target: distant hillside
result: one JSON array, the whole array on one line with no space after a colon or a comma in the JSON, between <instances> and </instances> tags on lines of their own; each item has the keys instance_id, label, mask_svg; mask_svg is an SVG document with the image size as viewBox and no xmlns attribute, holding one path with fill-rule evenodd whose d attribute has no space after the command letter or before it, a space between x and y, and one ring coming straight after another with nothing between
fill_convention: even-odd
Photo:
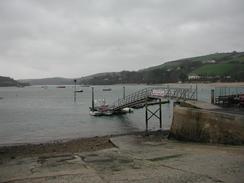
<instances>
[{"instance_id":1,"label":"distant hillside","mask_svg":"<svg viewBox=\"0 0 244 183\"><path fill-rule=\"evenodd\" d=\"M20 82L26 82L31 84L32 85L70 85L74 83L73 79L64 78L58 77L54 77L56 78L51 78L35 79L27 79L17 80Z\"/></svg>"},{"instance_id":2,"label":"distant hillside","mask_svg":"<svg viewBox=\"0 0 244 183\"><path fill-rule=\"evenodd\" d=\"M244 52L231 52L229 53L216 53L208 55L182 59L168 62L157 66L146 68L142 70L136 71L124 71L118 72L100 73L83 77L77 79L77 84L92 85L102 85L139 83L152 84L181 82L208 81L208 82L221 81L229 82L236 81L244 81ZM18 80L22 82L27 82L33 85L70 85L74 84L73 79L61 78L55 78L33 79L22 80Z\"/></svg>"},{"instance_id":3,"label":"distant hillside","mask_svg":"<svg viewBox=\"0 0 244 183\"><path fill-rule=\"evenodd\" d=\"M116 74L116 72L106 72L104 73L99 73L87 76L81 77L82 78L78 79L79 81L84 80L89 80L94 78L105 77L103 76L107 77L105 76L110 75Z\"/></svg>"},{"instance_id":4,"label":"distant hillside","mask_svg":"<svg viewBox=\"0 0 244 183\"><path fill-rule=\"evenodd\" d=\"M3 87L16 86L20 87L25 86L30 84L27 83L21 83L9 77L0 76L0 87Z\"/></svg>"},{"instance_id":5,"label":"distant hillside","mask_svg":"<svg viewBox=\"0 0 244 183\"><path fill-rule=\"evenodd\" d=\"M81 78L81 84L93 84L104 85L108 84L129 83L143 83L152 84L174 82L185 82L189 81L189 77L194 76L199 76L193 80L202 81L244 81L244 52L232 52L228 53L218 53L196 57L182 59L174 61L167 62L163 64L156 66L137 71L125 71L114 73L104 73L99 75L95 75L84 78Z\"/></svg>"},{"instance_id":6,"label":"distant hillside","mask_svg":"<svg viewBox=\"0 0 244 183\"><path fill-rule=\"evenodd\" d=\"M17 81L22 82L26 82L31 84L32 85L73 85L74 83L74 79L78 80L77 81L77 84L81 83L81 80L89 80L95 77L100 77L105 76L110 74L112 73L100 73L92 75L91 75L80 78L76 78L72 79L73 78L65 78L59 77L49 78L33 79L22 79Z\"/></svg>"}]
</instances>

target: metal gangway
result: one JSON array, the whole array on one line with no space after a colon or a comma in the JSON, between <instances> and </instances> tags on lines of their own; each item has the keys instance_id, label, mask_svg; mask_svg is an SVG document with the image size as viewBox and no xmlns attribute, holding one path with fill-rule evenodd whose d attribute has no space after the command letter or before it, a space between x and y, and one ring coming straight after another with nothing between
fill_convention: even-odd
<instances>
[{"instance_id":1,"label":"metal gangway","mask_svg":"<svg viewBox=\"0 0 244 183\"><path fill-rule=\"evenodd\" d=\"M133 93L123 98L119 99L116 101L111 105L111 110L115 112L116 112L128 107L136 107L136 106L145 104L147 101L160 99L174 99L178 101L179 100L197 100L197 87L195 88L189 87L191 88L187 88L167 87L148 87Z\"/></svg>"}]
</instances>

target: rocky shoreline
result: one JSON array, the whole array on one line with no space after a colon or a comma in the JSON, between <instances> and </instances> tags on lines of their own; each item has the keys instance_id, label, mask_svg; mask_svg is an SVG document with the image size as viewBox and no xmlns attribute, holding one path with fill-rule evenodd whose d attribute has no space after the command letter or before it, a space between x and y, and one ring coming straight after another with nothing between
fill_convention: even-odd
<instances>
[{"instance_id":1,"label":"rocky shoreline","mask_svg":"<svg viewBox=\"0 0 244 183\"><path fill-rule=\"evenodd\" d=\"M181 142L167 139L167 134L160 132L154 132L147 134L143 133L135 135L124 135L97 137L81 139L75 139L68 141L56 143L14 146L1 148L0 175L0 182L5 183L57 183L61 182L66 183L71 182L78 183L82 182L86 183L95 182L99 183L110 182L121 182L125 183L140 182L170 182L174 183L185 182L231 182L242 183L244 169L243 165L244 161L243 156L244 146L234 146L192 143L188 142Z\"/></svg>"},{"instance_id":2,"label":"rocky shoreline","mask_svg":"<svg viewBox=\"0 0 244 183\"><path fill-rule=\"evenodd\" d=\"M148 139L153 138L157 140L165 137L166 137L170 131L167 130L163 131L151 131L145 134L145 132L144 131L140 132L136 132L116 135L98 136L86 138L80 138L61 140L51 142L34 144L26 144L12 145L8 145L0 147L0 163L6 160L13 159L17 157L27 157L39 155L44 155L69 153L73 153L90 152L115 147L113 143L110 140L112 137L130 135L140 135L145 137L145 135Z\"/></svg>"},{"instance_id":3,"label":"rocky shoreline","mask_svg":"<svg viewBox=\"0 0 244 183\"><path fill-rule=\"evenodd\" d=\"M0 161L2 161L5 159L14 159L18 156L25 157L43 154L50 154L71 153L76 153L88 151L95 151L107 148L109 148L113 147L113 145L110 141L110 136L104 136L100 137L82 138L81 138L62 141L58 141L45 143L33 144L23 144L19 145L7 146L0 147Z\"/></svg>"}]
</instances>

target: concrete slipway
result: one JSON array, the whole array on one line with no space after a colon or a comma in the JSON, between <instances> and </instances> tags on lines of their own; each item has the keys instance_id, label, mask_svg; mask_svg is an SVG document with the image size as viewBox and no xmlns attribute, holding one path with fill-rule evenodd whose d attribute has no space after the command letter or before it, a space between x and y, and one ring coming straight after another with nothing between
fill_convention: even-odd
<instances>
[{"instance_id":1,"label":"concrete slipway","mask_svg":"<svg viewBox=\"0 0 244 183\"><path fill-rule=\"evenodd\" d=\"M110 138L116 147L98 151L90 152L67 154L60 154L38 155L31 157L17 157L11 160L1 162L0 167L0 182L19 183L24 183L29 182L40 183L44 182L51 183L66 183L70 182L77 183L83 182L95 183L114 182L119 183L136 182L170 182L174 183L191 182L229 182L227 183L236 182L244 183L244 146L211 145L192 143L185 143L169 140L153 135L149 136L133 135L128 135Z\"/></svg>"}]
</instances>

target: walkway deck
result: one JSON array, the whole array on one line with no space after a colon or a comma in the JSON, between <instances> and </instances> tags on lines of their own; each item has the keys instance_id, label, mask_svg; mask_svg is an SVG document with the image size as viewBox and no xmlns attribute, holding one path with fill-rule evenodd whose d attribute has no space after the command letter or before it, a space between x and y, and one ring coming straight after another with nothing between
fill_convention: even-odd
<instances>
[{"instance_id":1,"label":"walkway deck","mask_svg":"<svg viewBox=\"0 0 244 183\"><path fill-rule=\"evenodd\" d=\"M186 103L200 109L213 110L218 110L222 109L222 108L216 105L210 103L199 101L187 101Z\"/></svg>"},{"instance_id":2,"label":"walkway deck","mask_svg":"<svg viewBox=\"0 0 244 183\"><path fill-rule=\"evenodd\" d=\"M187 100L197 100L197 88L193 89L194 88L180 88L160 87L149 87L136 92L131 94L127 96L123 99L119 99L112 104L111 106L111 110L115 112L127 107L134 107L141 104L145 104L146 102L150 100L165 99Z\"/></svg>"}]
</instances>

